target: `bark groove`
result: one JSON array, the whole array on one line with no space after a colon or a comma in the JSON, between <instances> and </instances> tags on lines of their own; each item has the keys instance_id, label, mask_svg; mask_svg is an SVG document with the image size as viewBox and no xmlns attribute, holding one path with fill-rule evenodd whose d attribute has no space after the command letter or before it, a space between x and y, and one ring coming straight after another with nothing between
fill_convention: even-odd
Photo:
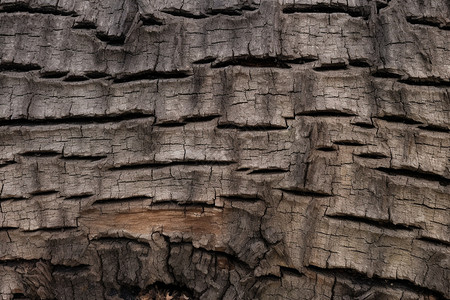
<instances>
[{"instance_id":1,"label":"bark groove","mask_svg":"<svg viewBox=\"0 0 450 300\"><path fill-rule=\"evenodd\" d=\"M417 300L450 299L450 6L446 0L235 0L231 1L163 0L100 1L96 0L0 0L0 199L0 299L186 299L413 299Z\"/></svg>"}]
</instances>

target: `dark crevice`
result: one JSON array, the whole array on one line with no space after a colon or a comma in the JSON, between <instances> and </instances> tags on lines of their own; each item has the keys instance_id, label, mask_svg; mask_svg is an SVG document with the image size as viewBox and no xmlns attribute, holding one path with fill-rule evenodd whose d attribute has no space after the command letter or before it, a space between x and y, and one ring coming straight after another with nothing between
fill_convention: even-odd
<instances>
[{"instance_id":1,"label":"dark crevice","mask_svg":"<svg viewBox=\"0 0 450 300\"><path fill-rule=\"evenodd\" d=\"M211 66L213 68L223 68L229 66L236 66L236 65L249 67L270 68L280 68L287 69L292 68L288 64L281 60L276 57L257 57L249 55L241 55L243 56L238 56L216 63Z\"/></svg>"},{"instance_id":2,"label":"dark crevice","mask_svg":"<svg viewBox=\"0 0 450 300\"><path fill-rule=\"evenodd\" d=\"M440 28L438 29L448 30L448 28L444 25L441 24L436 18L430 17L423 17L409 16L405 18L408 23L416 25L416 24L430 26Z\"/></svg>"},{"instance_id":3,"label":"dark crevice","mask_svg":"<svg viewBox=\"0 0 450 300\"><path fill-rule=\"evenodd\" d=\"M111 75L104 72L95 71L85 72L85 76L91 79L97 79L101 78L110 77Z\"/></svg>"},{"instance_id":4,"label":"dark crevice","mask_svg":"<svg viewBox=\"0 0 450 300\"><path fill-rule=\"evenodd\" d=\"M418 124L422 124L423 123L414 120L405 116L399 115L385 115L387 116L378 117L378 119L383 120L388 122L401 123L414 125Z\"/></svg>"},{"instance_id":5,"label":"dark crevice","mask_svg":"<svg viewBox=\"0 0 450 300\"><path fill-rule=\"evenodd\" d=\"M51 195L58 193L58 191L54 190L44 190L40 191L36 191L29 193L34 196Z\"/></svg>"},{"instance_id":6,"label":"dark crevice","mask_svg":"<svg viewBox=\"0 0 450 300\"><path fill-rule=\"evenodd\" d=\"M23 230L23 231L28 233L35 232L61 232L77 230L79 228L76 226L57 226L53 227L41 227L36 229L28 230Z\"/></svg>"},{"instance_id":7,"label":"dark crevice","mask_svg":"<svg viewBox=\"0 0 450 300\"><path fill-rule=\"evenodd\" d=\"M234 129L242 131L265 131L282 130L286 130L287 128L288 127L273 125L261 125L243 126L235 124L231 124L223 123L217 126L218 129Z\"/></svg>"},{"instance_id":8,"label":"dark crevice","mask_svg":"<svg viewBox=\"0 0 450 300\"><path fill-rule=\"evenodd\" d=\"M22 293L14 293L12 299L17 300L29 300L32 299L26 296Z\"/></svg>"},{"instance_id":9,"label":"dark crevice","mask_svg":"<svg viewBox=\"0 0 450 300\"><path fill-rule=\"evenodd\" d=\"M250 170L250 168L246 167L242 168L237 168L236 171L241 172L245 172Z\"/></svg>"},{"instance_id":10,"label":"dark crevice","mask_svg":"<svg viewBox=\"0 0 450 300\"><path fill-rule=\"evenodd\" d=\"M5 226L1 227L0 226L0 231L16 230L20 228L19 227Z\"/></svg>"},{"instance_id":11,"label":"dark crevice","mask_svg":"<svg viewBox=\"0 0 450 300\"><path fill-rule=\"evenodd\" d=\"M418 240L437 245L445 247L450 247L450 242L430 237L426 237L422 236L423 237L418 238Z\"/></svg>"},{"instance_id":12,"label":"dark crevice","mask_svg":"<svg viewBox=\"0 0 450 300\"><path fill-rule=\"evenodd\" d=\"M89 80L89 78L85 76L79 75L70 75L63 80L63 81L70 82L76 82L85 81Z\"/></svg>"},{"instance_id":13,"label":"dark crevice","mask_svg":"<svg viewBox=\"0 0 450 300\"><path fill-rule=\"evenodd\" d=\"M291 64L303 64L313 62L318 60L318 57L312 56L304 56L306 57L294 58L283 58L279 59L284 63Z\"/></svg>"},{"instance_id":14,"label":"dark crevice","mask_svg":"<svg viewBox=\"0 0 450 300\"><path fill-rule=\"evenodd\" d=\"M244 11L255 11L259 8L256 6L245 5L240 8L240 9Z\"/></svg>"},{"instance_id":15,"label":"dark crevice","mask_svg":"<svg viewBox=\"0 0 450 300\"><path fill-rule=\"evenodd\" d=\"M13 160L9 161L4 161L0 163L0 168L5 167L9 165L16 164L17 162Z\"/></svg>"},{"instance_id":16,"label":"dark crevice","mask_svg":"<svg viewBox=\"0 0 450 300\"><path fill-rule=\"evenodd\" d=\"M233 161L222 161L194 160L190 161L188 160L186 161L176 161L164 163L160 163L158 162L141 164L127 165L112 167L109 170L113 171L128 170L151 168L161 168L173 166L182 166L180 165L187 166L225 166L237 163Z\"/></svg>"},{"instance_id":17,"label":"dark crevice","mask_svg":"<svg viewBox=\"0 0 450 300\"><path fill-rule=\"evenodd\" d=\"M280 266L281 276L285 276L283 275L287 274L299 277L303 277L306 275L297 270L298 269L282 266Z\"/></svg>"},{"instance_id":18,"label":"dark crevice","mask_svg":"<svg viewBox=\"0 0 450 300\"><path fill-rule=\"evenodd\" d=\"M189 72L185 71L180 71L162 72L150 70L146 70L146 71L139 72L132 74L123 75L119 76L112 81L115 83L120 83L133 81L144 80L168 79L177 79L190 77L191 75Z\"/></svg>"},{"instance_id":19,"label":"dark crevice","mask_svg":"<svg viewBox=\"0 0 450 300\"><path fill-rule=\"evenodd\" d=\"M206 57L204 58L193 62L193 64L206 64L214 62L217 58L215 57Z\"/></svg>"},{"instance_id":20,"label":"dark crevice","mask_svg":"<svg viewBox=\"0 0 450 300\"><path fill-rule=\"evenodd\" d=\"M124 35L118 36L112 35L108 35L104 33L100 32L97 32L96 37L100 40L110 45L115 46L119 46L123 45L125 41L125 37Z\"/></svg>"},{"instance_id":21,"label":"dark crevice","mask_svg":"<svg viewBox=\"0 0 450 300\"><path fill-rule=\"evenodd\" d=\"M19 258L15 258L13 259L4 259L0 260L0 265L3 266L11 266L13 267L27 265L34 265L43 260L35 259L29 259Z\"/></svg>"},{"instance_id":22,"label":"dark crevice","mask_svg":"<svg viewBox=\"0 0 450 300\"><path fill-rule=\"evenodd\" d=\"M388 7L388 3L386 3L390 1L391 0L387 0L387 2L382 2L383 0L379 1L376 1L376 4L377 14L379 14L381 9Z\"/></svg>"},{"instance_id":23,"label":"dark crevice","mask_svg":"<svg viewBox=\"0 0 450 300\"><path fill-rule=\"evenodd\" d=\"M296 115L303 116L308 116L321 117L319 116L328 117L349 117L356 116L356 114L352 113L345 112L337 110L318 110L316 111L308 111L296 113Z\"/></svg>"},{"instance_id":24,"label":"dark crevice","mask_svg":"<svg viewBox=\"0 0 450 300\"><path fill-rule=\"evenodd\" d=\"M345 214L338 213L338 214L329 215L325 215L329 218L330 218L338 220L354 222L367 224L368 225L374 226L385 229L396 230L403 230L412 231L416 229L420 229L422 228L416 226L399 224L395 224L387 220L372 219L372 218L357 216Z\"/></svg>"},{"instance_id":25,"label":"dark crevice","mask_svg":"<svg viewBox=\"0 0 450 300\"><path fill-rule=\"evenodd\" d=\"M229 201L248 202L258 202L263 201L263 199L257 195L242 195L237 194L233 195L220 195L220 197Z\"/></svg>"},{"instance_id":26,"label":"dark crevice","mask_svg":"<svg viewBox=\"0 0 450 300\"><path fill-rule=\"evenodd\" d=\"M93 193L82 193L84 194L73 195L63 198L66 200L78 200L86 198L88 198L94 195Z\"/></svg>"},{"instance_id":27,"label":"dark crevice","mask_svg":"<svg viewBox=\"0 0 450 300\"><path fill-rule=\"evenodd\" d=\"M319 4L313 5L303 4L305 5L300 4L296 4L285 6L282 11L286 14L299 13L325 13L329 14L336 13L345 13L353 17L362 17L367 18L370 13L370 9L363 7L351 7L344 4L331 3L329 4Z\"/></svg>"},{"instance_id":28,"label":"dark crevice","mask_svg":"<svg viewBox=\"0 0 450 300\"><path fill-rule=\"evenodd\" d=\"M285 169L279 168L268 168L264 169L257 169L250 172L247 174L265 174L269 175L278 174L283 174L288 172L290 171Z\"/></svg>"},{"instance_id":29,"label":"dark crevice","mask_svg":"<svg viewBox=\"0 0 450 300\"><path fill-rule=\"evenodd\" d=\"M199 116L187 117L183 119L184 122L188 123L203 122L207 122L216 119L222 115L208 115L206 116Z\"/></svg>"},{"instance_id":30,"label":"dark crevice","mask_svg":"<svg viewBox=\"0 0 450 300\"><path fill-rule=\"evenodd\" d=\"M168 122L158 123L154 124L154 126L159 127L169 127L167 128L174 127L181 127L186 125L188 123L183 122L171 121L166 121Z\"/></svg>"},{"instance_id":31,"label":"dark crevice","mask_svg":"<svg viewBox=\"0 0 450 300\"><path fill-rule=\"evenodd\" d=\"M419 170L413 170L401 168L399 169L389 168L385 168L381 167L375 169L379 171L392 176L404 176L429 181L439 182L440 185L445 186L449 185L450 183L450 179L438 174L423 171Z\"/></svg>"},{"instance_id":32,"label":"dark crevice","mask_svg":"<svg viewBox=\"0 0 450 300\"><path fill-rule=\"evenodd\" d=\"M333 64L322 64L321 66L315 67L314 66L313 70L318 71L326 71L339 70L343 70L347 69L347 65L344 63L335 63Z\"/></svg>"},{"instance_id":33,"label":"dark crevice","mask_svg":"<svg viewBox=\"0 0 450 300\"><path fill-rule=\"evenodd\" d=\"M137 244L145 247L149 247L149 243L145 241L142 241L137 238L122 237L102 236L98 236L100 237L96 237L91 240L93 242L105 243L112 244L119 244L121 245L131 243Z\"/></svg>"},{"instance_id":34,"label":"dark crevice","mask_svg":"<svg viewBox=\"0 0 450 300\"><path fill-rule=\"evenodd\" d=\"M55 6L43 6L36 8L32 7L27 4L19 2L18 3L14 3L4 4L0 7L0 12L14 13L15 12L22 12L35 13L48 14L66 16L71 16L75 17L79 15L76 12L72 11L66 11L60 10Z\"/></svg>"},{"instance_id":35,"label":"dark crevice","mask_svg":"<svg viewBox=\"0 0 450 300\"><path fill-rule=\"evenodd\" d=\"M286 193L298 196L313 197L319 198L330 197L334 195L319 191L314 191L307 189L283 189L282 187L281 191Z\"/></svg>"},{"instance_id":36,"label":"dark crevice","mask_svg":"<svg viewBox=\"0 0 450 300\"><path fill-rule=\"evenodd\" d=\"M364 273L358 271L354 269L346 268L325 268L319 267L312 265L306 266L306 268L316 273L329 276L333 276L339 278L345 279L363 286L369 286L385 288L388 286L398 289L402 290L411 291L420 294L428 295L432 295L438 300L445 299L442 293L428 288L416 285L412 282L408 280L400 279L389 279L380 277L376 275L369 277Z\"/></svg>"},{"instance_id":37,"label":"dark crevice","mask_svg":"<svg viewBox=\"0 0 450 300\"><path fill-rule=\"evenodd\" d=\"M76 29L88 29L88 30L92 29L96 29L97 27L95 23L90 21L80 21L82 22L78 22L71 28Z\"/></svg>"},{"instance_id":38,"label":"dark crevice","mask_svg":"<svg viewBox=\"0 0 450 300\"><path fill-rule=\"evenodd\" d=\"M203 14L194 14L188 11L180 9L166 9L161 11L164 13L169 14L173 16L180 17L188 18L193 19L202 19L207 18L207 16Z\"/></svg>"},{"instance_id":39,"label":"dark crevice","mask_svg":"<svg viewBox=\"0 0 450 300\"><path fill-rule=\"evenodd\" d=\"M381 159L389 157L384 154L376 152L370 152L372 153L366 153L354 154L354 155L362 158L377 159Z\"/></svg>"},{"instance_id":40,"label":"dark crevice","mask_svg":"<svg viewBox=\"0 0 450 300\"><path fill-rule=\"evenodd\" d=\"M410 77L405 79L399 80L399 82L410 85L423 86L447 87L449 87L450 85L450 81L442 79L443 78L434 77L422 78Z\"/></svg>"},{"instance_id":41,"label":"dark crevice","mask_svg":"<svg viewBox=\"0 0 450 300\"><path fill-rule=\"evenodd\" d=\"M153 202L150 206L151 208L155 208L155 210L158 210L158 207L164 207L165 210L168 206L172 206L171 210L172 209L176 208L186 210L184 211L191 209L201 209L203 213L205 208L209 208L224 209L220 207L218 207L213 204L195 202L180 202L176 200L164 200L162 201Z\"/></svg>"},{"instance_id":42,"label":"dark crevice","mask_svg":"<svg viewBox=\"0 0 450 300\"><path fill-rule=\"evenodd\" d=\"M25 72L42 69L42 67L36 64L25 64L10 62L5 62L0 64L0 71L6 71L21 72Z\"/></svg>"},{"instance_id":43,"label":"dark crevice","mask_svg":"<svg viewBox=\"0 0 450 300\"><path fill-rule=\"evenodd\" d=\"M401 76L402 75L398 74L386 69L379 69L371 74L371 76L379 78L400 78Z\"/></svg>"},{"instance_id":44,"label":"dark crevice","mask_svg":"<svg viewBox=\"0 0 450 300\"><path fill-rule=\"evenodd\" d=\"M242 12L240 10L236 9L214 9L207 12L210 15L216 15L220 14L230 16L241 16L242 14Z\"/></svg>"},{"instance_id":45,"label":"dark crevice","mask_svg":"<svg viewBox=\"0 0 450 300\"><path fill-rule=\"evenodd\" d=\"M22 119L4 120L0 120L0 126L31 126L50 125L73 124L89 124L102 123L117 122L129 120L153 117L153 115L144 113L124 113L120 115L99 116L73 117L65 117L57 119L35 119L37 120L29 119Z\"/></svg>"},{"instance_id":46,"label":"dark crevice","mask_svg":"<svg viewBox=\"0 0 450 300\"><path fill-rule=\"evenodd\" d=\"M352 123L352 125L357 126L363 128L371 129L376 127L371 123L355 122L356 123Z\"/></svg>"},{"instance_id":47,"label":"dark crevice","mask_svg":"<svg viewBox=\"0 0 450 300\"><path fill-rule=\"evenodd\" d=\"M143 25L146 26L159 26L164 25L163 21L156 17L152 15L144 15L146 16L141 16L141 20Z\"/></svg>"},{"instance_id":48,"label":"dark crevice","mask_svg":"<svg viewBox=\"0 0 450 300\"><path fill-rule=\"evenodd\" d=\"M29 151L21 153L20 154L21 156L30 157L54 157L60 155L61 153L54 151L48 150L50 151L42 150L40 151Z\"/></svg>"},{"instance_id":49,"label":"dark crevice","mask_svg":"<svg viewBox=\"0 0 450 300\"><path fill-rule=\"evenodd\" d=\"M61 159L66 160L81 160L96 161L107 158L107 155L91 156L72 155L69 156L62 156Z\"/></svg>"},{"instance_id":50,"label":"dark crevice","mask_svg":"<svg viewBox=\"0 0 450 300\"><path fill-rule=\"evenodd\" d=\"M427 125L425 126L418 126L419 129L430 131L437 132L442 132L446 133L450 132L450 129L442 126L436 125Z\"/></svg>"},{"instance_id":51,"label":"dark crevice","mask_svg":"<svg viewBox=\"0 0 450 300\"><path fill-rule=\"evenodd\" d=\"M54 79L58 78L62 78L68 74L70 72L66 71L50 71L46 72L43 72L40 74L41 78Z\"/></svg>"},{"instance_id":52,"label":"dark crevice","mask_svg":"<svg viewBox=\"0 0 450 300\"><path fill-rule=\"evenodd\" d=\"M325 147L320 147L316 148L316 150L326 152L332 152L336 151L336 149L330 146L331 147L323 146Z\"/></svg>"},{"instance_id":53,"label":"dark crevice","mask_svg":"<svg viewBox=\"0 0 450 300\"><path fill-rule=\"evenodd\" d=\"M334 141L333 144L345 146L364 146L367 145L363 143L358 141L352 140L340 140L338 141Z\"/></svg>"},{"instance_id":54,"label":"dark crevice","mask_svg":"<svg viewBox=\"0 0 450 300\"><path fill-rule=\"evenodd\" d=\"M57 264L58 265L53 265L53 272L66 273L77 273L86 271L90 271L89 270L91 266L86 264L82 264L74 266L70 266Z\"/></svg>"},{"instance_id":55,"label":"dark crevice","mask_svg":"<svg viewBox=\"0 0 450 300\"><path fill-rule=\"evenodd\" d=\"M144 196L131 196L133 197L119 198L104 198L96 200L92 205L101 205L105 204L109 205L112 203L119 203L137 201L141 201L150 200L154 199L152 197Z\"/></svg>"},{"instance_id":56,"label":"dark crevice","mask_svg":"<svg viewBox=\"0 0 450 300\"><path fill-rule=\"evenodd\" d=\"M0 200L1 202L6 201L18 201L27 200L28 198L20 196L13 196L5 198L0 198Z\"/></svg>"},{"instance_id":57,"label":"dark crevice","mask_svg":"<svg viewBox=\"0 0 450 300\"><path fill-rule=\"evenodd\" d=\"M349 60L349 64L350 66L359 67L365 67L363 68L371 67L371 66L367 61L366 59L351 59Z\"/></svg>"}]
</instances>

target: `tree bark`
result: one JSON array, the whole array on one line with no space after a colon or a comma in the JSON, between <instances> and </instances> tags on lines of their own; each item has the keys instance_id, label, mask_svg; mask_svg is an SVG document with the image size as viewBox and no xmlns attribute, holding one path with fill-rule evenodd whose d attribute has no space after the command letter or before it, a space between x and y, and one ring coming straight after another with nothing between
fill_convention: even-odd
<instances>
[{"instance_id":1,"label":"tree bark","mask_svg":"<svg viewBox=\"0 0 450 300\"><path fill-rule=\"evenodd\" d=\"M0 297L6 299L450 299L450 6L448 0L226 0L134 0L112 1L88 0L0 0Z\"/></svg>"}]
</instances>

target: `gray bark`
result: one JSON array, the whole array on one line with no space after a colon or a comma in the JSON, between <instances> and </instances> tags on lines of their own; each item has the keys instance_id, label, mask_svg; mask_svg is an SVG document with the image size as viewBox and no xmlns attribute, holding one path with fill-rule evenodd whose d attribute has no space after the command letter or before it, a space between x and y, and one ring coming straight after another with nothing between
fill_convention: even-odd
<instances>
[{"instance_id":1,"label":"gray bark","mask_svg":"<svg viewBox=\"0 0 450 300\"><path fill-rule=\"evenodd\" d=\"M250 299L450 299L450 5L448 0L233 0L227 1L167 0L0 0L0 299Z\"/></svg>"}]
</instances>

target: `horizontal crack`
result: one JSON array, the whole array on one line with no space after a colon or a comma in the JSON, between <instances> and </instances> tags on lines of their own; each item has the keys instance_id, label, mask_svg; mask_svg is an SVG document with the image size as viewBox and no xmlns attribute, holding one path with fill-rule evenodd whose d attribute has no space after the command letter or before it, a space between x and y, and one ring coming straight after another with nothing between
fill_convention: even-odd
<instances>
[{"instance_id":1,"label":"horizontal crack","mask_svg":"<svg viewBox=\"0 0 450 300\"><path fill-rule=\"evenodd\" d=\"M30 194L34 196L49 195L56 194L60 191L54 190L41 190L39 191L34 191L30 193Z\"/></svg>"},{"instance_id":2,"label":"horizontal crack","mask_svg":"<svg viewBox=\"0 0 450 300\"><path fill-rule=\"evenodd\" d=\"M248 173L249 175L252 174L269 174L267 175L276 174L283 174L289 172L289 170L281 168L264 168L260 169L256 169Z\"/></svg>"},{"instance_id":3,"label":"horizontal crack","mask_svg":"<svg viewBox=\"0 0 450 300\"><path fill-rule=\"evenodd\" d=\"M154 16L154 15L147 14L143 16L141 16L140 20L141 20L144 26L159 26L164 25L163 20L160 19Z\"/></svg>"},{"instance_id":4,"label":"horizontal crack","mask_svg":"<svg viewBox=\"0 0 450 300\"><path fill-rule=\"evenodd\" d=\"M450 132L450 128L444 127L445 126L433 125L428 125L424 126L418 126L419 129L430 131L437 132L446 132L446 133Z\"/></svg>"},{"instance_id":5,"label":"horizontal crack","mask_svg":"<svg viewBox=\"0 0 450 300\"><path fill-rule=\"evenodd\" d=\"M96 200L92 205L102 205L106 204L108 205L112 203L117 203L128 202L137 201L152 200L153 198L154 197L142 196L130 196L132 197L118 198L104 198Z\"/></svg>"},{"instance_id":6,"label":"horizontal crack","mask_svg":"<svg viewBox=\"0 0 450 300\"><path fill-rule=\"evenodd\" d=\"M146 168L159 168L182 165L185 166L216 166L214 165L222 166L231 165L237 163L234 161L226 161L196 160L188 160L184 161L160 162L152 162L139 164L135 164L115 166L108 169L112 171L127 170L139 169Z\"/></svg>"},{"instance_id":7,"label":"horizontal crack","mask_svg":"<svg viewBox=\"0 0 450 300\"><path fill-rule=\"evenodd\" d=\"M339 141L334 141L333 144L345 146L361 146L368 145L359 141L351 140L337 140Z\"/></svg>"},{"instance_id":8,"label":"horizontal crack","mask_svg":"<svg viewBox=\"0 0 450 300\"><path fill-rule=\"evenodd\" d=\"M218 129L235 129L241 131L264 131L281 130L285 130L288 128L284 126L274 125L241 125L229 123L222 123L217 126Z\"/></svg>"},{"instance_id":9,"label":"horizontal crack","mask_svg":"<svg viewBox=\"0 0 450 300\"><path fill-rule=\"evenodd\" d=\"M336 13L345 13L353 17L362 17L367 18L370 14L370 8L361 6L357 7L351 7L345 4L333 3L328 4L319 4L313 5L303 4L294 4L285 6L282 11L286 14L299 13L325 13L329 14Z\"/></svg>"},{"instance_id":10,"label":"horizontal crack","mask_svg":"<svg viewBox=\"0 0 450 300\"><path fill-rule=\"evenodd\" d=\"M450 30L450 26L441 23L438 19L431 17L422 17L412 16L408 16L407 15L406 20L408 23L416 25L416 24L428 26L436 27L443 30Z\"/></svg>"},{"instance_id":11,"label":"horizontal crack","mask_svg":"<svg viewBox=\"0 0 450 300\"><path fill-rule=\"evenodd\" d=\"M438 291L427 288L428 287L419 286L408 280L400 279L389 279L380 277L375 275L372 277L368 277L366 274L353 269L347 268L323 268L312 265L306 266L306 268L316 273L350 280L357 283L363 285L376 286L384 288L387 286L415 292L420 294L431 295L435 296L438 299L444 299L442 293Z\"/></svg>"},{"instance_id":12,"label":"horizontal crack","mask_svg":"<svg viewBox=\"0 0 450 300\"><path fill-rule=\"evenodd\" d=\"M12 3L2 4L0 7L0 12L5 12L9 13L20 12L34 13L49 14L60 16L70 16L75 17L79 15L74 11L68 11L60 10L55 6L46 5L39 7L32 7L24 3L18 2L16 3Z\"/></svg>"},{"instance_id":13,"label":"horizontal crack","mask_svg":"<svg viewBox=\"0 0 450 300\"><path fill-rule=\"evenodd\" d=\"M315 191L307 189L284 189L282 188L278 190L280 190L286 193L299 196L314 197L320 198L329 197L333 196L333 195L319 191Z\"/></svg>"},{"instance_id":14,"label":"horizontal crack","mask_svg":"<svg viewBox=\"0 0 450 300\"><path fill-rule=\"evenodd\" d=\"M68 156L62 156L61 159L66 160L82 160L95 161L107 158L107 156L105 155L100 155L96 156L92 155L88 156L76 155L72 155Z\"/></svg>"},{"instance_id":15,"label":"horizontal crack","mask_svg":"<svg viewBox=\"0 0 450 300\"><path fill-rule=\"evenodd\" d=\"M50 125L73 124L90 124L101 123L118 122L128 120L139 119L152 117L155 115L141 112L134 112L132 113L125 113L117 115L111 115L89 116L78 116L64 117L56 119L28 119L24 118L20 119L16 119L0 120L0 126L31 126Z\"/></svg>"},{"instance_id":16,"label":"horizontal crack","mask_svg":"<svg viewBox=\"0 0 450 300\"><path fill-rule=\"evenodd\" d=\"M379 159L388 158L388 156L382 153L376 152L369 152L365 153L353 154L355 156L363 158L375 159Z\"/></svg>"},{"instance_id":17,"label":"horizontal crack","mask_svg":"<svg viewBox=\"0 0 450 300\"><path fill-rule=\"evenodd\" d=\"M107 44L115 46L119 45L123 45L125 41L125 36L123 35L118 36L114 35L109 35L101 32L97 32L96 37L100 40L107 43Z\"/></svg>"},{"instance_id":18,"label":"horizontal crack","mask_svg":"<svg viewBox=\"0 0 450 300\"><path fill-rule=\"evenodd\" d=\"M36 64L31 64L33 63L27 64L18 63L10 62L5 62L0 64L0 71L10 71L21 72L25 72L42 69L42 67Z\"/></svg>"},{"instance_id":19,"label":"horizontal crack","mask_svg":"<svg viewBox=\"0 0 450 300\"><path fill-rule=\"evenodd\" d=\"M62 154L56 151L47 150L49 151L43 150L39 150L41 151L26 151L28 152L19 153L19 155L27 157L54 157Z\"/></svg>"},{"instance_id":20,"label":"horizontal crack","mask_svg":"<svg viewBox=\"0 0 450 300\"><path fill-rule=\"evenodd\" d=\"M177 79L186 78L192 76L189 72L185 71L176 71L164 72L149 70L138 72L137 73L120 75L113 79L113 83L121 83L133 81L144 80L168 79Z\"/></svg>"},{"instance_id":21,"label":"horizontal crack","mask_svg":"<svg viewBox=\"0 0 450 300\"><path fill-rule=\"evenodd\" d=\"M344 63L336 63L332 64L323 64L317 67L314 67L313 70L318 71L326 71L339 70L343 70L347 69L347 65Z\"/></svg>"},{"instance_id":22,"label":"horizontal crack","mask_svg":"<svg viewBox=\"0 0 450 300\"><path fill-rule=\"evenodd\" d=\"M385 229L396 230L403 230L412 231L416 229L422 229L419 227L411 225L395 224L387 220L375 219L371 218L352 215L347 214L343 213L338 213L330 215L327 213L326 217L337 220L353 222L362 223L373 226Z\"/></svg>"},{"instance_id":23,"label":"horizontal crack","mask_svg":"<svg viewBox=\"0 0 450 300\"><path fill-rule=\"evenodd\" d=\"M310 111L300 112L296 113L296 115L303 116L312 116L317 117L315 116L322 117L320 116L327 117L349 117L356 116L356 114L342 111L336 110L317 110L315 111Z\"/></svg>"},{"instance_id":24,"label":"horizontal crack","mask_svg":"<svg viewBox=\"0 0 450 300\"><path fill-rule=\"evenodd\" d=\"M207 18L207 16L203 14L194 14L188 11L180 9L165 9L161 11L161 12L172 15L173 16L188 18L193 19L202 19Z\"/></svg>"},{"instance_id":25,"label":"horizontal crack","mask_svg":"<svg viewBox=\"0 0 450 300\"><path fill-rule=\"evenodd\" d=\"M422 78L414 77L410 77L405 79L399 80L399 82L410 85L425 86L446 87L450 87L450 81L442 79L443 78L433 77Z\"/></svg>"},{"instance_id":26,"label":"horizontal crack","mask_svg":"<svg viewBox=\"0 0 450 300\"><path fill-rule=\"evenodd\" d=\"M414 125L417 124L423 124L420 122L402 115L384 115L386 116L378 117L378 119L383 120L388 122L401 123Z\"/></svg>"},{"instance_id":27,"label":"horizontal crack","mask_svg":"<svg viewBox=\"0 0 450 300\"><path fill-rule=\"evenodd\" d=\"M435 244L440 246L449 247L450 247L450 243L449 241L445 241L440 239L429 237L425 237L423 236L417 239L418 240L423 241L429 243Z\"/></svg>"},{"instance_id":28,"label":"horizontal crack","mask_svg":"<svg viewBox=\"0 0 450 300\"><path fill-rule=\"evenodd\" d=\"M392 176L402 176L420 179L421 180L432 181L439 182L440 185L445 186L449 185L450 183L450 179L438 174L419 170L413 170L402 168L385 168L382 167L374 169L376 170Z\"/></svg>"},{"instance_id":29,"label":"horizontal crack","mask_svg":"<svg viewBox=\"0 0 450 300\"><path fill-rule=\"evenodd\" d=\"M272 68L280 68L287 69L292 68L288 64L276 57L257 57L249 55L241 55L243 56L238 56L213 64L211 68L223 68L229 66L233 66L237 65L249 67Z\"/></svg>"}]
</instances>

